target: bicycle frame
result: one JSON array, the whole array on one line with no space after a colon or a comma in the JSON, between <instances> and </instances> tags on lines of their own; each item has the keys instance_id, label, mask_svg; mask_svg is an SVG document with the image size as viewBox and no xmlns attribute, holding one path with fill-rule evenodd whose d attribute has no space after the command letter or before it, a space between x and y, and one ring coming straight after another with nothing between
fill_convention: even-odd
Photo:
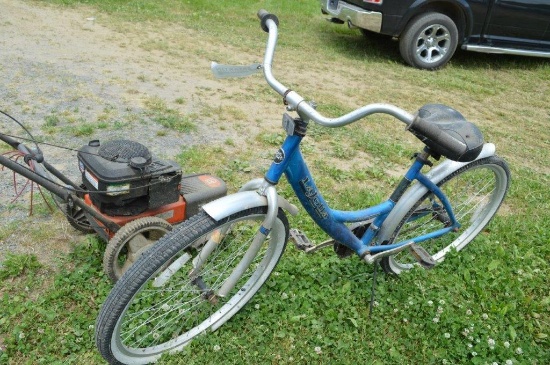
<instances>
[{"instance_id":1,"label":"bicycle frame","mask_svg":"<svg viewBox=\"0 0 550 365\"><path fill-rule=\"evenodd\" d=\"M259 15L264 31L268 31L268 37L263 65L237 66L212 64L212 71L218 77L238 77L247 76L259 70L263 70L264 77L271 88L281 95L288 111L296 111L300 117L296 119L284 114L283 125L287 136L264 178L253 180L243 186L239 193L218 200L203 206L204 211L214 219L222 219L241 210L243 206L252 207L267 206L267 214L249 250L253 255L257 248L257 243L267 237L276 218L279 207L285 208L292 214L296 214L296 208L277 195L275 187L284 174L302 205L315 222L336 242L344 245L353 251L368 263L373 263L381 258L396 254L410 246L445 234L460 227L456 219L449 201L437 184L442 177L465 164L447 160L434 169L427 176L421 173L421 169L428 163L429 152L425 151L418 156L388 200L374 206L356 211L344 211L331 209L320 193L300 151L299 146L310 121L325 127L341 127L373 114L380 113L390 115L409 126L414 122L415 116L391 104L369 104L336 118L328 118L317 112L314 106L306 101L296 92L283 85L273 76L271 68L277 39L278 27L273 16L260 9ZM447 215L444 228L404 241L390 244L383 224L386 220L393 222L394 212L399 212L410 197L420 198L425 192L430 192L440 200ZM252 256L247 253L246 257L242 259L217 295L226 295L249 264ZM369 228L358 238L345 223L358 223L363 221ZM494 153L494 146L486 144L483 152L478 158ZM205 247L209 249L217 244L214 240L209 240ZM386 237L384 242L376 237ZM411 219L417 219L420 215L414 215ZM411 186L413 180L419 183Z\"/></svg>"},{"instance_id":2,"label":"bicycle frame","mask_svg":"<svg viewBox=\"0 0 550 365\"><path fill-rule=\"evenodd\" d=\"M412 242L417 243L443 235L461 226L455 217L449 201L439 187L422 174L421 170L427 162L421 158L417 158L389 199L379 204L357 211L344 211L332 209L325 200L318 189L299 148L303 136L297 135L288 135L265 176L267 182L274 185L278 183L283 174L285 175L302 205L315 222L334 240L348 247L361 257L367 254L374 254L398 248ZM450 223L447 227L413 239L392 244L380 245L385 242L376 242L372 244L380 227L410 184L415 180L422 184L431 192L440 199L449 217ZM364 221L371 221L369 227L361 237L356 236L345 223L363 222Z\"/></svg>"}]
</instances>

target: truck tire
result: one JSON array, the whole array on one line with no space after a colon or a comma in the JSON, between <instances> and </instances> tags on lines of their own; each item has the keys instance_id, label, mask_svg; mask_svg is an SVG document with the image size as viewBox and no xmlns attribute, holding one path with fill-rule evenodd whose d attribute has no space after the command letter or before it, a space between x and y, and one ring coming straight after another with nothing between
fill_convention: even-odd
<instances>
[{"instance_id":1,"label":"truck tire","mask_svg":"<svg viewBox=\"0 0 550 365\"><path fill-rule=\"evenodd\" d=\"M451 18L443 14L435 12L429 12L415 17L410 21L401 35L399 41L399 47L401 55L407 64L420 69L433 70L437 69L445 65L450 59L456 50L458 42L458 32L457 27Z\"/></svg>"}]
</instances>

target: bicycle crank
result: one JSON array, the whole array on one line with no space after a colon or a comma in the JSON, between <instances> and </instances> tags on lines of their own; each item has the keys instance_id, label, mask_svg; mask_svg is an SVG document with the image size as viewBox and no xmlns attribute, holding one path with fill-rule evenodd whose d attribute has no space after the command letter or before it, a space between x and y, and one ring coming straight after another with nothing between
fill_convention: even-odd
<instances>
[{"instance_id":1,"label":"bicycle crank","mask_svg":"<svg viewBox=\"0 0 550 365\"><path fill-rule=\"evenodd\" d=\"M400 246L384 251L378 253L373 255L367 253L367 254L363 256L363 260L367 262L368 264L372 264L382 259L383 258L395 255L404 250L408 248L411 254L420 265L426 269L430 269L435 266L436 262L428 252L421 246L417 245L414 241L410 241Z\"/></svg>"}]
</instances>

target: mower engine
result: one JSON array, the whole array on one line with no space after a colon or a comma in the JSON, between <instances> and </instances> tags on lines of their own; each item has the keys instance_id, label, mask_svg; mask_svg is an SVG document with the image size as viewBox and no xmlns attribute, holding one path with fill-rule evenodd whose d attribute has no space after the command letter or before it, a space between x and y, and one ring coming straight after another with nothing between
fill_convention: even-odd
<instances>
[{"instance_id":1,"label":"mower engine","mask_svg":"<svg viewBox=\"0 0 550 365\"><path fill-rule=\"evenodd\" d=\"M126 140L115 140L101 143L96 139L81 148L77 153L83 184L87 191L84 199L86 203L120 226L138 218L155 216L163 219L172 224L178 223L196 213L201 205L224 195L227 191L225 183L219 178L206 174L182 176L182 169L176 162L161 160L152 155L146 147L137 142ZM111 232L95 219L89 219L95 231L108 241L116 232Z\"/></svg>"},{"instance_id":2,"label":"mower engine","mask_svg":"<svg viewBox=\"0 0 550 365\"><path fill-rule=\"evenodd\" d=\"M182 173L181 168L176 162L154 159L147 148L140 143L126 140L115 140L101 144L96 140L81 148L78 153L79 167L83 177L83 182L89 192L91 201L101 212L111 216L132 216L172 203L177 202L180 197L179 189Z\"/></svg>"}]
</instances>

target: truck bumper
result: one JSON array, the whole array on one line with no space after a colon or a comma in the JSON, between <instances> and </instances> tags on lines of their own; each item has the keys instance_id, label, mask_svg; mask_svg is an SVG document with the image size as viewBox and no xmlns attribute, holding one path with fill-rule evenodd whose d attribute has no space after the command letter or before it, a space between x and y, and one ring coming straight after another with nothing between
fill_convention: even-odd
<instances>
[{"instance_id":1,"label":"truck bumper","mask_svg":"<svg viewBox=\"0 0 550 365\"><path fill-rule=\"evenodd\" d=\"M320 0L322 12L330 16L332 20L336 19L347 23L349 27L357 27L379 33L382 25L382 13L372 11L368 11L340 0Z\"/></svg>"}]
</instances>

